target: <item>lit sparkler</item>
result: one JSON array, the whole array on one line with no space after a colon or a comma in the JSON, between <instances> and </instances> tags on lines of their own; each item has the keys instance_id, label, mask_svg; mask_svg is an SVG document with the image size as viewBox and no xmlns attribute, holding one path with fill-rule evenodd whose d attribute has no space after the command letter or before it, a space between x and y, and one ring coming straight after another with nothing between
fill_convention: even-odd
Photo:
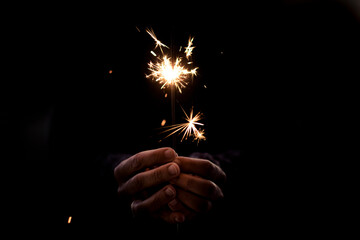
<instances>
[{"instance_id":1,"label":"lit sparkler","mask_svg":"<svg viewBox=\"0 0 360 240\"><path fill-rule=\"evenodd\" d=\"M157 60L148 62L148 70L151 72L145 76L157 82L161 85L161 89L168 87L171 87L171 101L172 125L168 126L164 132L165 133L169 133L165 138L173 135L173 148L176 144L174 133L183 134L181 141L186 140L190 137L195 141L205 140L204 131L203 129L197 129L197 127L205 125L199 122L202 117L202 113L193 114L193 107L189 115L182 109L186 117L186 123L175 124L175 92L176 88L182 94L182 88L186 87L188 83L187 80L191 77L192 80L197 74L197 67L192 67L192 61L188 59L191 57L194 48L193 43L194 38L190 36L189 38L187 47L184 47L183 56L178 56L173 58L172 52L170 48L158 40L153 30L146 29L146 32L152 37L155 42L155 46L154 51L149 51ZM170 58L165 54L162 48L163 47L170 49ZM159 47L161 51L161 55L154 52L157 47ZM183 64L182 59L186 57L187 61L187 64ZM182 53L182 47L180 47L179 52ZM166 121L163 121L161 125L165 125Z\"/></svg>"},{"instance_id":2,"label":"lit sparkler","mask_svg":"<svg viewBox=\"0 0 360 240\"><path fill-rule=\"evenodd\" d=\"M175 86L181 94L182 92L182 88L186 87L187 83L186 81L189 76L197 76L197 67L190 69L182 64L182 58L177 56L174 63L171 58L166 56L161 47L170 48L157 39L155 34L153 30L146 29L147 33L154 39L155 43L155 50L158 46L162 53L162 57L157 57L155 63L150 61L148 65L150 74L146 75L147 78L151 78L157 82L161 83L161 90L162 88ZM184 52L187 58L191 56L193 48L192 43L194 38L189 38L188 46L186 47ZM157 56L157 54L151 51L152 56Z\"/></svg>"},{"instance_id":3,"label":"lit sparkler","mask_svg":"<svg viewBox=\"0 0 360 240\"><path fill-rule=\"evenodd\" d=\"M175 124L169 126L165 128L167 128L163 133L171 132L164 138L166 138L176 133L180 134L183 133L183 135L181 139L181 141L186 140L190 137L192 137L194 141L206 140L203 129L197 129L197 126L203 126L204 124L199 122L202 118L202 113L198 112L194 117L193 111L193 107L188 116L184 110L185 109L182 109L186 117L185 116L186 123Z\"/></svg>"},{"instance_id":4,"label":"lit sparkler","mask_svg":"<svg viewBox=\"0 0 360 240\"><path fill-rule=\"evenodd\" d=\"M154 63L150 61L148 65L151 73L145 77L149 78L153 78L157 82L158 82L162 85L161 88L162 89L165 87L173 85L178 89L181 94L182 92L181 88L184 88L187 84L186 80L189 75L196 76L197 72L197 68L191 69L190 71L181 65L181 58L176 58L175 64L171 64L171 59L164 55L163 60L158 62Z\"/></svg>"}]
</instances>

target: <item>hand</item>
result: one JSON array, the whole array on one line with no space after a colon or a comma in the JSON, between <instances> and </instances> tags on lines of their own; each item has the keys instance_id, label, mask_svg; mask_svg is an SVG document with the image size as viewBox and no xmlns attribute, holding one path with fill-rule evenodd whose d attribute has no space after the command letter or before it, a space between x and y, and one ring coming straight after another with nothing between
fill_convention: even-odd
<instances>
[{"instance_id":1,"label":"hand","mask_svg":"<svg viewBox=\"0 0 360 240\"><path fill-rule=\"evenodd\" d=\"M179 176L180 172L179 166L173 162L177 156L176 152L170 148L160 148L156 149L140 152L121 162L114 170L114 176L118 183L118 196L127 198L132 201L131 206L132 213L136 216L143 215L148 215L159 218L171 223L184 221L184 215L178 211L171 211L168 207L168 203L175 198L177 193L175 188L167 183ZM144 192L148 192L149 189L156 187L163 184L168 184L149 196L144 197ZM151 170L144 171L149 168Z\"/></svg>"},{"instance_id":2,"label":"hand","mask_svg":"<svg viewBox=\"0 0 360 240\"><path fill-rule=\"evenodd\" d=\"M176 198L169 203L169 208L176 212L178 211L183 212L187 219L192 218L200 213L209 211L212 207L214 202L224 197L221 188L216 184L221 184L225 182L226 176L224 172L219 167L208 160L184 157L177 157L174 162L177 163L181 170L180 175L169 182L176 187L177 194Z\"/></svg>"}]
</instances>

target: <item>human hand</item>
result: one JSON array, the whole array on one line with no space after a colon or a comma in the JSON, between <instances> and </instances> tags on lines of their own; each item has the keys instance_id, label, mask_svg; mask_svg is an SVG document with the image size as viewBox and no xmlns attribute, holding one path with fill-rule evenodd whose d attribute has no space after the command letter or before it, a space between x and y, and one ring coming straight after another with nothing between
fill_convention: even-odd
<instances>
[{"instance_id":1,"label":"human hand","mask_svg":"<svg viewBox=\"0 0 360 240\"><path fill-rule=\"evenodd\" d=\"M186 217L186 219L190 219L197 215L197 214L209 211L212 207L214 202L224 197L219 185L225 182L226 178L226 174L216 165L209 160L185 157L177 157L174 162L177 163L181 170L181 172L177 178L174 178L169 182L176 187L177 194L175 199L168 204L171 209L176 212L181 211Z\"/></svg>"},{"instance_id":2,"label":"human hand","mask_svg":"<svg viewBox=\"0 0 360 240\"><path fill-rule=\"evenodd\" d=\"M118 196L130 199L132 213L136 216L147 215L156 218L160 218L167 222L173 223L185 221L184 214L178 211L171 211L168 207L168 203L174 199L177 193L175 188L168 183L173 179L179 176L180 172L179 166L173 162L177 156L176 152L170 148L159 148L138 153L123 161L114 169L114 176L118 183ZM144 196L144 192L148 192L149 189L165 184L168 184L148 197Z\"/></svg>"}]
</instances>

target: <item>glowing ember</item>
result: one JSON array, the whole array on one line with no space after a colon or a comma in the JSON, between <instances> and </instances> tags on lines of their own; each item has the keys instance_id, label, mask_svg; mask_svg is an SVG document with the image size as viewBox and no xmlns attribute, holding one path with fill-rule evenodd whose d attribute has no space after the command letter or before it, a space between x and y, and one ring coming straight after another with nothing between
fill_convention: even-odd
<instances>
[{"instance_id":1,"label":"glowing ember","mask_svg":"<svg viewBox=\"0 0 360 240\"><path fill-rule=\"evenodd\" d=\"M161 123L161 126L164 126L166 123L166 119L163 119Z\"/></svg>"}]
</instances>

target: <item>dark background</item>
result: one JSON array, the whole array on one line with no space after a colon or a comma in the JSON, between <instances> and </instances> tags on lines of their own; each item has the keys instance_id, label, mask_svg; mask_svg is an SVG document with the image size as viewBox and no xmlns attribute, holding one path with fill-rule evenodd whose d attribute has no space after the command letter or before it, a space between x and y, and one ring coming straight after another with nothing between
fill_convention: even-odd
<instances>
[{"instance_id":1,"label":"dark background","mask_svg":"<svg viewBox=\"0 0 360 240\"><path fill-rule=\"evenodd\" d=\"M314 229L319 234L341 232L338 220L342 210L332 207L345 196L345 188L340 180L345 170L343 166L355 144L351 140L356 104L355 82L359 79L359 13L353 1L249 1L232 5L223 3L196 5L189 11L187 3L174 3L161 7L155 4L141 7L134 5L38 6L34 5L11 9L15 13L4 20L4 68L1 86L1 143L3 155L4 182L9 193L5 195L9 222L29 226L38 234L46 225L65 235L101 233L117 223L112 209L116 204L100 161L109 152L135 153L146 149L171 145L170 139L159 143L158 127L165 117L170 123L170 98L164 98L164 93L169 92L145 77L154 42L144 30L151 27L163 43L177 47L186 45L189 35L194 36L194 61L199 74L177 99L188 113L192 105L196 112L203 111L207 141L198 143L177 143L178 154L185 155L195 151L204 151L216 154L235 149L240 151L240 158L224 165L229 179L225 208L219 216L228 220L212 223L220 232L259 236L308 236ZM177 104L177 122L182 121L182 111ZM67 216L73 216L73 224L67 225Z\"/></svg>"}]
</instances>

